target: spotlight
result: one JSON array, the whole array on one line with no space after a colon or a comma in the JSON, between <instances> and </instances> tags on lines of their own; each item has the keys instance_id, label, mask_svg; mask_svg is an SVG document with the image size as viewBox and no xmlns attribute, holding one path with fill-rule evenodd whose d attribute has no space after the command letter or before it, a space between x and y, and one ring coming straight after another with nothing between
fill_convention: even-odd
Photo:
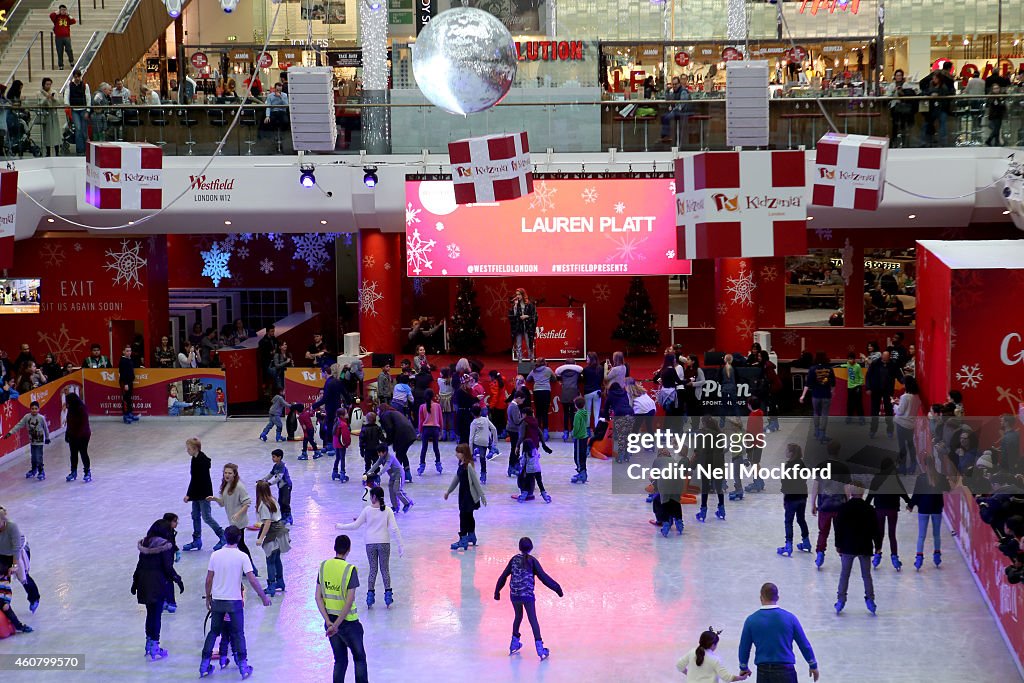
<instances>
[{"instance_id":1,"label":"spotlight","mask_svg":"<svg viewBox=\"0 0 1024 683\"><path fill-rule=\"evenodd\" d=\"M238 4L238 0L219 0L222 10L226 13L232 13L236 9Z\"/></svg>"},{"instance_id":2,"label":"spotlight","mask_svg":"<svg viewBox=\"0 0 1024 683\"><path fill-rule=\"evenodd\" d=\"M181 14L183 0L163 0L168 14L171 18L178 18Z\"/></svg>"},{"instance_id":3,"label":"spotlight","mask_svg":"<svg viewBox=\"0 0 1024 683\"><path fill-rule=\"evenodd\" d=\"M312 188L316 185L316 181L314 173L315 168L313 164L300 164L300 184L305 188Z\"/></svg>"},{"instance_id":4,"label":"spotlight","mask_svg":"<svg viewBox=\"0 0 1024 683\"><path fill-rule=\"evenodd\" d=\"M378 184L377 170L376 166L364 166L364 174L363 181L365 186L372 189Z\"/></svg>"}]
</instances>

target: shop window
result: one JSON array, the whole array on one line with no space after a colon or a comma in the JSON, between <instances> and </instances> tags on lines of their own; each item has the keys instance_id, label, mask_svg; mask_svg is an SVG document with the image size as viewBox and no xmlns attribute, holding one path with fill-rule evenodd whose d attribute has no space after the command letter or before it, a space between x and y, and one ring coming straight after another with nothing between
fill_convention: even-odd
<instances>
[{"instance_id":1,"label":"shop window","mask_svg":"<svg viewBox=\"0 0 1024 683\"><path fill-rule=\"evenodd\" d=\"M916 259L914 247L903 250L881 249L867 249L864 253L864 326L907 326L914 325L916 309Z\"/></svg>"},{"instance_id":2,"label":"shop window","mask_svg":"<svg viewBox=\"0 0 1024 683\"><path fill-rule=\"evenodd\" d=\"M841 266L841 256L839 250L811 250L811 254L786 258L786 326L844 326L844 305L845 287Z\"/></svg>"}]
</instances>

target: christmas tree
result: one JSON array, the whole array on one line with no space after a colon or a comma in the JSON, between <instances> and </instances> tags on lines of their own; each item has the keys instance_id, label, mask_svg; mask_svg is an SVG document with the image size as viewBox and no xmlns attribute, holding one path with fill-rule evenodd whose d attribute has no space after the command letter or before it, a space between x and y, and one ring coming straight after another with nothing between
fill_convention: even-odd
<instances>
[{"instance_id":1,"label":"christmas tree","mask_svg":"<svg viewBox=\"0 0 1024 683\"><path fill-rule=\"evenodd\" d=\"M473 280L469 278L461 278L458 284L454 313L450 321L449 342L451 352L462 354L474 354L482 351L485 334L480 324L481 311L476 304L476 293L474 287Z\"/></svg>"},{"instance_id":2,"label":"christmas tree","mask_svg":"<svg viewBox=\"0 0 1024 683\"><path fill-rule=\"evenodd\" d=\"M613 338L625 341L629 350L640 351L652 351L657 350L660 340L660 334L657 328L655 314L648 292L641 277L634 277L631 284L622 308L619 313L619 324L612 334Z\"/></svg>"}]
</instances>

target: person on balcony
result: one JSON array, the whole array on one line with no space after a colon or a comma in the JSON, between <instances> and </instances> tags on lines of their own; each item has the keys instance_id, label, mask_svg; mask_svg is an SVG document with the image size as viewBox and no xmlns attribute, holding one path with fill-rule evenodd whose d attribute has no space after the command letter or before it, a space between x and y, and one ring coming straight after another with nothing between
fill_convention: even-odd
<instances>
[{"instance_id":1,"label":"person on balcony","mask_svg":"<svg viewBox=\"0 0 1024 683\"><path fill-rule=\"evenodd\" d=\"M90 114L91 92L89 86L82 80L82 72L78 69L74 69L72 79L68 85L67 96L67 102L72 109L72 119L75 131L76 154L81 155L85 154Z\"/></svg>"},{"instance_id":2,"label":"person on balcony","mask_svg":"<svg viewBox=\"0 0 1024 683\"><path fill-rule=\"evenodd\" d=\"M53 89L53 83L50 77L43 78L39 95L42 112L40 116L41 130L41 146L44 147L46 156L51 156L51 148L53 156L59 156L62 136L63 101L60 94Z\"/></svg>"},{"instance_id":3,"label":"person on balcony","mask_svg":"<svg viewBox=\"0 0 1024 683\"><path fill-rule=\"evenodd\" d=\"M277 83L267 96L265 104L269 105L265 116L264 123L268 129L280 131L288 128L288 95L282 91L282 83Z\"/></svg>"},{"instance_id":4,"label":"person on balcony","mask_svg":"<svg viewBox=\"0 0 1024 683\"><path fill-rule=\"evenodd\" d=\"M66 54L68 59L69 65L73 67L75 63L75 59L72 51L71 42L71 26L77 23L77 20L69 15L66 5L60 4L57 12L49 14L50 19L53 24L53 32L57 54L58 66L59 70L64 70L64 55Z\"/></svg>"},{"instance_id":5,"label":"person on balcony","mask_svg":"<svg viewBox=\"0 0 1024 683\"><path fill-rule=\"evenodd\" d=\"M661 117L661 143L673 143L673 138L670 133L670 128L677 120L680 131L679 138L680 143L687 141L687 125L689 117L692 113L692 105L688 104L690 95L687 85L687 75L672 77L671 86L665 96L665 100L681 102L671 106L668 112Z\"/></svg>"}]
</instances>

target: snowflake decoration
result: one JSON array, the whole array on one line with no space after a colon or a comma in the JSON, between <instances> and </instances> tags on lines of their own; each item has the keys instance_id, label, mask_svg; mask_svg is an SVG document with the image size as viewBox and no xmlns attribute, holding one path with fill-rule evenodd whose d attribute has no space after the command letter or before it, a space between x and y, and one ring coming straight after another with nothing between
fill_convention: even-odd
<instances>
[{"instance_id":1,"label":"snowflake decoration","mask_svg":"<svg viewBox=\"0 0 1024 683\"><path fill-rule=\"evenodd\" d=\"M459 259L461 252L460 248L456 243L451 243L447 245L447 254L449 259Z\"/></svg>"},{"instance_id":2,"label":"snowflake decoration","mask_svg":"<svg viewBox=\"0 0 1024 683\"><path fill-rule=\"evenodd\" d=\"M231 251L233 250L238 238L238 234L228 234L223 241L222 239L221 245L224 251Z\"/></svg>"},{"instance_id":3,"label":"snowflake decoration","mask_svg":"<svg viewBox=\"0 0 1024 683\"><path fill-rule=\"evenodd\" d=\"M269 275L274 269L274 264L270 259L266 258L260 262L260 269L264 274Z\"/></svg>"},{"instance_id":4,"label":"snowflake decoration","mask_svg":"<svg viewBox=\"0 0 1024 683\"><path fill-rule=\"evenodd\" d=\"M236 369L242 366L243 360L241 354L232 353L230 354L225 354L226 358L226 365L231 368Z\"/></svg>"},{"instance_id":5,"label":"snowflake decoration","mask_svg":"<svg viewBox=\"0 0 1024 683\"><path fill-rule=\"evenodd\" d=\"M557 189L549 187L546 182L542 181L536 185L530 201L529 208L538 210L542 213L546 213L555 208L554 200L554 196L557 192Z\"/></svg>"},{"instance_id":6,"label":"snowflake decoration","mask_svg":"<svg viewBox=\"0 0 1024 683\"><path fill-rule=\"evenodd\" d=\"M243 242L247 243L251 241L254 237L253 233L241 233L240 238Z\"/></svg>"},{"instance_id":7,"label":"snowflake decoration","mask_svg":"<svg viewBox=\"0 0 1024 683\"><path fill-rule=\"evenodd\" d=\"M314 272L320 272L325 269L330 258L329 254L325 247L331 238L315 233L292 235L292 240L295 246L295 251L293 255L294 260L304 261L309 269Z\"/></svg>"},{"instance_id":8,"label":"snowflake decoration","mask_svg":"<svg viewBox=\"0 0 1024 683\"><path fill-rule=\"evenodd\" d=\"M669 193L674 196L677 194L676 185L675 180L671 180L668 185Z\"/></svg>"},{"instance_id":9,"label":"snowflake decoration","mask_svg":"<svg viewBox=\"0 0 1024 683\"><path fill-rule=\"evenodd\" d=\"M752 334L756 327L753 321L748 319L742 319L736 326L736 332L742 336L745 340L751 338Z\"/></svg>"},{"instance_id":10,"label":"snowflake decoration","mask_svg":"<svg viewBox=\"0 0 1024 683\"><path fill-rule=\"evenodd\" d=\"M139 275L141 271L147 264L147 260L140 257L141 242L133 241L129 247L129 240L122 240L120 252L108 249L105 256L109 259L105 265L105 269L114 271L113 285L123 284L127 288L133 287L141 289L142 285Z\"/></svg>"},{"instance_id":11,"label":"snowflake decoration","mask_svg":"<svg viewBox=\"0 0 1024 683\"><path fill-rule=\"evenodd\" d=\"M832 229L828 228L819 228L814 231L819 240L826 241L832 240L833 234Z\"/></svg>"},{"instance_id":12,"label":"snowflake decoration","mask_svg":"<svg viewBox=\"0 0 1024 683\"><path fill-rule=\"evenodd\" d=\"M363 259L363 266L366 268L373 268L375 264L375 255L366 255Z\"/></svg>"},{"instance_id":13,"label":"snowflake decoration","mask_svg":"<svg viewBox=\"0 0 1024 683\"><path fill-rule=\"evenodd\" d=\"M83 250L83 246L80 242L76 242L75 244L74 242L74 249L76 252L80 252Z\"/></svg>"},{"instance_id":14,"label":"snowflake decoration","mask_svg":"<svg viewBox=\"0 0 1024 683\"><path fill-rule=\"evenodd\" d=\"M753 294L758 285L754 282L752 271L746 271L742 264L738 277L727 277L728 284L725 289L732 297L732 303L746 306L753 305Z\"/></svg>"},{"instance_id":15,"label":"snowflake decoration","mask_svg":"<svg viewBox=\"0 0 1024 683\"><path fill-rule=\"evenodd\" d=\"M486 284L484 290L489 299L489 303L485 312L488 317L501 317L505 315L511 296L511 292L506 281L502 278L497 285Z\"/></svg>"},{"instance_id":16,"label":"snowflake decoration","mask_svg":"<svg viewBox=\"0 0 1024 683\"><path fill-rule=\"evenodd\" d=\"M435 223L435 230L439 232L443 231L445 229L445 225L443 224L444 223L439 221Z\"/></svg>"},{"instance_id":17,"label":"snowflake decoration","mask_svg":"<svg viewBox=\"0 0 1024 683\"><path fill-rule=\"evenodd\" d=\"M235 254L241 259L246 259L250 253L248 248L244 246L237 248Z\"/></svg>"},{"instance_id":18,"label":"snowflake decoration","mask_svg":"<svg viewBox=\"0 0 1024 683\"><path fill-rule=\"evenodd\" d=\"M312 288L315 283L314 278L310 277L305 279L303 283L306 288Z\"/></svg>"},{"instance_id":19,"label":"snowflake decoration","mask_svg":"<svg viewBox=\"0 0 1024 683\"><path fill-rule=\"evenodd\" d=\"M377 317L379 314L377 310L377 303L383 300L383 295L380 291L378 282L374 281L369 281L364 279L359 290L359 307L360 313L365 313L372 316Z\"/></svg>"},{"instance_id":20,"label":"snowflake decoration","mask_svg":"<svg viewBox=\"0 0 1024 683\"><path fill-rule=\"evenodd\" d=\"M625 209L625 204L622 202L617 202L614 206L614 210L616 214L623 214Z\"/></svg>"},{"instance_id":21,"label":"snowflake decoration","mask_svg":"<svg viewBox=\"0 0 1024 683\"><path fill-rule=\"evenodd\" d=\"M59 243L51 241L46 241L42 247L40 255L42 261L52 268L58 268L63 264L65 257L63 246Z\"/></svg>"},{"instance_id":22,"label":"snowflake decoration","mask_svg":"<svg viewBox=\"0 0 1024 683\"><path fill-rule=\"evenodd\" d=\"M391 263L389 262L385 262L383 266L384 270L389 272L392 267Z\"/></svg>"},{"instance_id":23,"label":"snowflake decoration","mask_svg":"<svg viewBox=\"0 0 1024 683\"><path fill-rule=\"evenodd\" d=\"M589 187L585 188L581 194L581 198L585 203L590 204L595 204L599 196L597 191L595 187Z\"/></svg>"},{"instance_id":24,"label":"snowflake decoration","mask_svg":"<svg viewBox=\"0 0 1024 683\"><path fill-rule=\"evenodd\" d=\"M961 269L953 272L953 281L961 305L965 308L971 308L981 303L983 287L978 271Z\"/></svg>"},{"instance_id":25,"label":"snowflake decoration","mask_svg":"<svg viewBox=\"0 0 1024 683\"><path fill-rule=\"evenodd\" d=\"M413 292L415 296L421 296L424 294L425 286L427 283L427 278L415 277L412 280L412 286Z\"/></svg>"},{"instance_id":26,"label":"snowflake decoration","mask_svg":"<svg viewBox=\"0 0 1024 683\"><path fill-rule=\"evenodd\" d=\"M414 208L411 203L407 203L405 221L407 226L421 222L419 216L422 210Z\"/></svg>"},{"instance_id":27,"label":"snowflake decoration","mask_svg":"<svg viewBox=\"0 0 1024 683\"><path fill-rule=\"evenodd\" d=\"M283 237L278 236L273 239L273 243L275 250L279 251L283 250L285 246L285 242Z\"/></svg>"},{"instance_id":28,"label":"snowflake decoration","mask_svg":"<svg viewBox=\"0 0 1024 683\"><path fill-rule=\"evenodd\" d=\"M75 339L71 337L65 325L61 324L58 332L54 334L41 332L37 332L38 339L46 346L48 354L52 352L59 363L77 363L91 342L85 337Z\"/></svg>"},{"instance_id":29,"label":"snowflake decoration","mask_svg":"<svg viewBox=\"0 0 1024 683\"><path fill-rule=\"evenodd\" d=\"M971 365L962 365L960 369L956 374L956 378L961 384L961 388L966 389L973 389L979 387L984 378L978 363Z\"/></svg>"},{"instance_id":30,"label":"snowflake decoration","mask_svg":"<svg viewBox=\"0 0 1024 683\"><path fill-rule=\"evenodd\" d=\"M772 265L765 265L760 272L760 278L766 282L774 282L778 277L778 271L776 266Z\"/></svg>"},{"instance_id":31,"label":"snowflake decoration","mask_svg":"<svg viewBox=\"0 0 1024 683\"><path fill-rule=\"evenodd\" d=\"M720 315L725 315L728 310L728 305L724 303L718 303L716 307L717 313Z\"/></svg>"},{"instance_id":32,"label":"snowflake decoration","mask_svg":"<svg viewBox=\"0 0 1024 683\"><path fill-rule=\"evenodd\" d=\"M432 270L433 264L429 257L431 252L436 245L435 240L424 240L420 235L418 229L414 229L411 237L407 238L407 261L411 267L411 272L416 275L421 274L424 269L428 270Z\"/></svg>"},{"instance_id":33,"label":"snowflake decoration","mask_svg":"<svg viewBox=\"0 0 1024 683\"><path fill-rule=\"evenodd\" d=\"M647 239L646 235L642 236L636 233L623 233L619 234L606 234L605 238L611 240L615 246L612 252L605 260L609 262L615 260L631 262L636 261L642 261L646 260L646 256L642 251L640 247Z\"/></svg>"},{"instance_id":34,"label":"snowflake decoration","mask_svg":"<svg viewBox=\"0 0 1024 683\"><path fill-rule=\"evenodd\" d=\"M3 405L3 410L5 421L9 420L13 417L14 409L15 402L8 400Z\"/></svg>"},{"instance_id":35,"label":"snowflake decoration","mask_svg":"<svg viewBox=\"0 0 1024 683\"><path fill-rule=\"evenodd\" d=\"M1009 406L1008 412L1012 413L1016 413L1021 403L1024 403L1024 391L1018 389L1015 395L1011 389L1000 386L997 386L998 400L1003 400L1007 402Z\"/></svg>"},{"instance_id":36,"label":"snowflake decoration","mask_svg":"<svg viewBox=\"0 0 1024 683\"><path fill-rule=\"evenodd\" d=\"M210 277L215 287L219 287L220 280L231 277L228 263L232 252L223 250L219 243L214 243L210 250L200 252L202 258L204 262L204 267L201 274L202 277Z\"/></svg>"},{"instance_id":37,"label":"snowflake decoration","mask_svg":"<svg viewBox=\"0 0 1024 683\"><path fill-rule=\"evenodd\" d=\"M610 300L611 289L610 286L604 283L599 283L594 286L592 293L596 301L601 302Z\"/></svg>"},{"instance_id":38,"label":"snowflake decoration","mask_svg":"<svg viewBox=\"0 0 1024 683\"><path fill-rule=\"evenodd\" d=\"M674 259L676 254L674 250L668 250L666 253L666 257L669 259Z\"/></svg>"},{"instance_id":39,"label":"snowflake decoration","mask_svg":"<svg viewBox=\"0 0 1024 683\"><path fill-rule=\"evenodd\" d=\"M441 273L443 277L448 275L448 273L447 269L442 269Z\"/></svg>"},{"instance_id":40,"label":"snowflake decoration","mask_svg":"<svg viewBox=\"0 0 1024 683\"><path fill-rule=\"evenodd\" d=\"M571 309L566 312L566 317L569 319L574 319L575 317L575 313L576 312Z\"/></svg>"},{"instance_id":41,"label":"snowflake decoration","mask_svg":"<svg viewBox=\"0 0 1024 683\"><path fill-rule=\"evenodd\" d=\"M341 237L345 246L352 246L354 237L352 232L342 233Z\"/></svg>"},{"instance_id":42,"label":"snowflake decoration","mask_svg":"<svg viewBox=\"0 0 1024 683\"><path fill-rule=\"evenodd\" d=\"M794 331L785 331L781 336L783 344L790 347L797 346L800 340L800 337L798 333Z\"/></svg>"}]
</instances>

